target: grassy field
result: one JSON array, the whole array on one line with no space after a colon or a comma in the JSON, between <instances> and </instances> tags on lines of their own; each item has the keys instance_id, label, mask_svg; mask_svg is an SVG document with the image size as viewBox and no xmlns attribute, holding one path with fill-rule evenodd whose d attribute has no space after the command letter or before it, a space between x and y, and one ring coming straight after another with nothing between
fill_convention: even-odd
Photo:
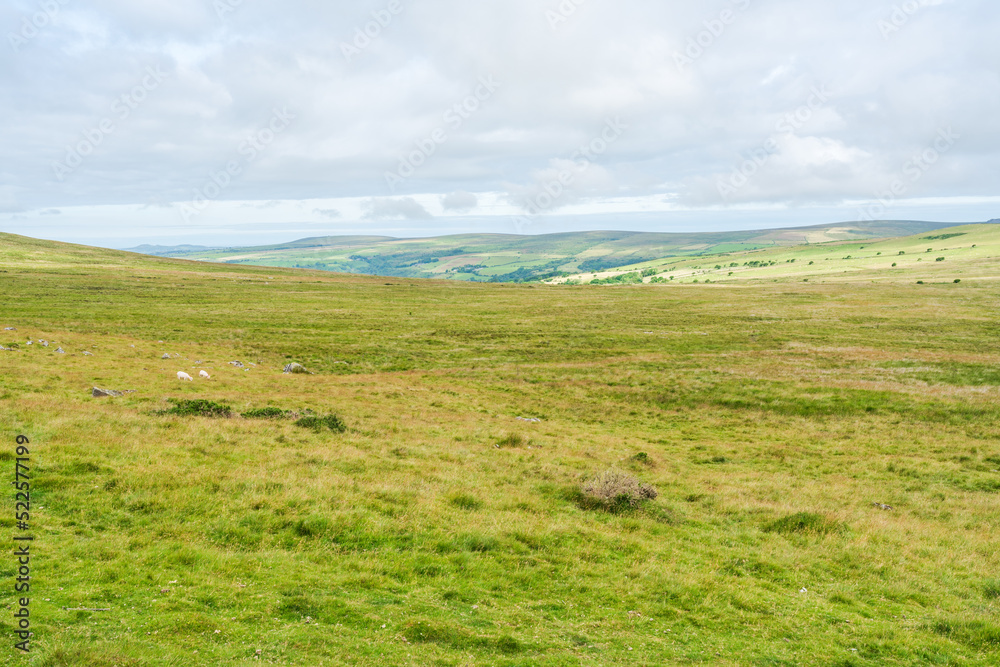
<instances>
[{"instance_id":1,"label":"grassy field","mask_svg":"<svg viewBox=\"0 0 1000 667\"><path fill-rule=\"evenodd\" d=\"M682 258L783 247L791 245L905 236L938 228L941 224L915 221L880 221L874 222L831 224L787 229L700 233L655 233L594 231L526 236L491 234L470 234L421 239L397 239L385 237L322 237L263 247L218 249L165 248L145 247L146 252L171 257L240 264L323 270L344 273L489 282L526 282L583 271L602 271L615 267L660 259L669 256Z\"/></svg>"},{"instance_id":2,"label":"grassy field","mask_svg":"<svg viewBox=\"0 0 1000 667\"><path fill-rule=\"evenodd\" d=\"M0 663L44 666L221 665L997 665L1000 659L1000 329L997 281L946 279L985 259L956 254L936 264L937 248L965 246L966 236L927 242L928 282L847 280L629 286L502 285L364 277L160 259L0 235L0 330L0 375L4 484L13 480L15 435L32 439L32 657L14 655L11 612L0 615ZM580 491L585 483L612 469L654 488L658 497L632 505L599 505ZM264 408L342 417L348 430L303 428L293 418L247 419L240 414ZM202 399L232 407L231 416L184 415L177 401ZM0 605L13 611L14 556L0 558ZM13 493L6 493L0 522L15 534ZM93 387L136 391L118 398L91 398ZM299 361L315 374L285 375L282 366Z\"/></svg>"},{"instance_id":3,"label":"grassy field","mask_svg":"<svg viewBox=\"0 0 1000 667\"><path fill-rule=\"evenodd\" d=\"M859 282L951 282L969 279L996 280L1000 249L1000 223L957 226L926 231L917 234L876 240L831 241L749 251L704 254L696 257L670 257L587 274L576 274L549 281L555 283L585 283L608 284L650 282L749 284L779 281Z\"/></svg>"}]
</instances>

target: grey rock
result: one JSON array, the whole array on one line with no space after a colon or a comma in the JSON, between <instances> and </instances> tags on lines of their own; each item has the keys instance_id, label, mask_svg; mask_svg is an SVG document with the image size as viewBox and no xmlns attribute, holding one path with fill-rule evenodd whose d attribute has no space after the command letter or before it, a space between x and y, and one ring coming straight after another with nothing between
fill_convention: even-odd
<instances>
[{"instance_id":1,"label":"grey rock","mask_svg":"<svg viewBox=\"0 0 1000 667\"><path fill-rule=\"evenodd\" d=\"M302 365L298 363L290 363L284 367L283 373L288 374L310 374L308 370Z\"/></svg>"},{"instance_id":2,"label":"grey rock","mask_svg":"<svg viewBox=\"0 0 1000 667\"><path fill-rule=\"evenodd\" d=\"M893 511L893 507L892 507L888 505L876 502L873 502L872 504L874 508L875 507L884 511Z\"/></svg>"},{"instance_id":3,"label":"grey rock","mask_svg":"<svg viewBox=\"0 0 1000 667\"><path fill-rule=\"evenodd\" d=\"M60 346L58 349L57 347L56 353L61 354L65 354L65 352Z\"/></svg>"},{"instance_id":4,"label":"grey rock","mask_svg":"<svg viewBox=\"0 0 1000 667\"><path fill-rule=\"evenodd\" d=\"M229 365L239 368L244 368L244 364L242 362L238 361L233 361L229 362Z\"/></svg>"},{"instance_id":5,"label":"grey rock","mask_svg":"<svg viewBox=\"0 0 1000 667\"><path fill-rule=\"evenodd\" d=\"M118 397L123 396L123 392L114 390L101 389L95 386L92 390L92 396L96 398L107 397Z\"/></svg>"},{"instance_id":6,"label":"grey rock","mask_svg":"<svg viewBox=\"0 0 1000 667\"><path fill-rule=\"evenodd\" d=\"M93 353L88 351L84 351L82 354L85 356L94 356Z\"/></svg>"},{"instance_id":7,"label":"grey rock","mask_svg":"<svg viewBox=\"0 0 1000 667\"><path fill-rule=\"evenodd\" d=\"M170 359L171 357L169 353L164 353L161 359Z\"/></svg>"}]
</instances>

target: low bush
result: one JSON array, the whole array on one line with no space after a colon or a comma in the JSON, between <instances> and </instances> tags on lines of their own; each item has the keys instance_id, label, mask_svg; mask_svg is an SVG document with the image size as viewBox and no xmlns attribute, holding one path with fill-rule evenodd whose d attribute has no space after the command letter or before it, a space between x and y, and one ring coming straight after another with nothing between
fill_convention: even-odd
<instances>
[{"instance_id":1,"label":"low bush","mask_svg":"<svg viewBox=\"0 0 1000 667\"><path fill-rule=\"evenodd\" d=\"M580 489L585 506L593 506L614 512L637 508L647 501L655 499L659 493L651 486L640 482L636 477L620 471L609 470L583 484Z\"/></svg>"},{"instance_id":2,"label":"low bush","mask_svg":"<svg viewBox=\"0 0 1000 667\"><path fill-rule=\"evenodd\" d=\"M273 407L266 407L264 408L258 408L249 410L241 414L242 417L248 419L276 419L285 418L291 416L292 412Z\"/></svg>"},{"instance_id":3,"label":"low bush","mask_svg":"<svg viewBox=\"0 0 1000 667\"><path fill-rule=\"evenodd\" d=\"M296 426L310 429L317 432L327 429L332 431L341 433L346 431L347 427L344 421L339 417L335 415L320 416L314 415L307 415L298 419L295 423Z\"/></svg>"},{"instance_id":4,"label":"low bush","mask_svg":"<svg viewBox=\"0 0 1000 667\"><path fill-rule=\"evenodd\" d=\"M174 405L169 409L164 411L160 414L167 414L183 416L228 417L232 415L230 406L212 401L203 399L184 400L168 399Z\"/></svg>"}]
</instances>

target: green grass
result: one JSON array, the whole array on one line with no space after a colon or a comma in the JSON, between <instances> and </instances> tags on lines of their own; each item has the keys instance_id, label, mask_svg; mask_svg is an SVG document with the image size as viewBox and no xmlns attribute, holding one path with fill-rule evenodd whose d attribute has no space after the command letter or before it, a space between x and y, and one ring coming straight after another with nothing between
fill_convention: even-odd
<instances>
[{"instance_id":1,"label":"green grass","mask_svg":"<svg viewBox=\"0 0 1000 667\"><path fill-rule=\"evenodd\" d=\"M0 353L0 411L8 444L0 447L0 466L12 480L16 433L31 438L34 665L617 665L708 664L995 665L998 661L1000 478L1000 328L995 317L1000 285L983 270L961 285L867 280L624 287L508 285L378 278L169 260L0 236L0 269L6 297L0 325L20 349ZM653 489L656 497L601 505L583 492L587 484L610 469ZM12 608L13 560L0 561L0 605ZM297 427L296 418L339 415L346 431ZM973 241L968 236L917 241L904 260L951 243ZM958 271L988 264L984 258L957 256L928 266ZM162 415L181 405L226 405L231 417L204 417L199 409ZM199 360L212 379L176 380ZM92 386L137 392L94 400ZM305 364L315 375L282 374L291 360ZM13 496L7 493L1 521L13 528ZM0 616L0 635L11 637L13 617ZM70 612L63 608L110 608L111 612Z\"/></svg>"}]
</instances>

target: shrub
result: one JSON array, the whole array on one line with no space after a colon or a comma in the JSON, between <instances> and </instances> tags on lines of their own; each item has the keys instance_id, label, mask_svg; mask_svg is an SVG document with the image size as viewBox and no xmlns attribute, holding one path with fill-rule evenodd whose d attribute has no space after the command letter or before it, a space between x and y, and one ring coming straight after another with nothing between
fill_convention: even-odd
<instances>
[{"instance_id":1,"label":"shrub","mask_svg":"<svg viewBox=\"0 0 1000 667\"><path fill-rule=\"evenodd\" d=\"M953 282L956 284L961 283L961 279L955 279Z\"/></svg>"},{"instance_id":2,"label":"shrub","mask_svg":"<svg viewBox=\"0 0 1000 667\"><path fill-rule=\"evenodd\" d=\"M784 517L774 521L764 527L764 532L787 534L799 533L824 535L841 530L842 526L838 523L830 520L820 514L801 512Z\"/></svg>"},{"instance_id":3,"label":"shrub","mask_svg":"<svg viewBox=\"0 0 1000 667\"><path fill-rule=\"evenodd\" d=\"M267 407L261 408L252 409L241 414L242 417L248 419L276 419L290 416L291 412L274 407Z\"/></svg>"},{"instance_id":4,"label":"shrub","mask_svg":"<svg viewBox=\"0 0 1000 667\"><path fill-rule=\"evenodd\" d=\"M940 257L936 258L937 263L938 262L942 262L946 260L946 258L944 257Z\"/></svg>"},{"instance_id":5,"label":"shrub","mask_svg":"<svg viewBox=\"0 0 1000 667\"><path fill-rule=\"evenodd\" d=\"M644 502L655 499L659 495L653 487L642 483L633 476L619 471L609 470L582 485L580 490L584 498L609 511L619 511L640 506Z\"/></svg>"},{"instance_id":6,"label":"shrub","mask_svg":"<svg viewBox=\"0 0 1000 667\"><path fill-rule=\"evenodd\" d=\"M320 416L314 415L307 415L298 419L295 423L296 426L310 429L316 432L319 432L326 428L333 431L342 433L346 431L347 427L344 421L339 417L335 415Z\"/></svg>"},{"instance_id":7,"label":"shrub","mask_svg":"<svg viewBox=\"0 0 1000 667\"><path fill-rule=\"evenodd\" d=\"M184 400L169 399L173 407L161 413L183 416L227 417L231 417L231 408L227 405L204 399Z\"/></svg>"},{"instance_id":8,"label":"shrub","mask_svg":"<svg viewBox=\"0 0 1000 667\"><path fill-rule=\"evenodd\" d=\"M924 283L924 281L920 280L922 281L917 281L918 286L919 285L923 285Z\"/></svg>"},{"instance_id":9,"label":"shrub","mask_svg":"<svg viewBox=\"0 0 1000 667\"><path fill-rule=\"evenodd\" d=\"M498 448L503 448L507 447L514 448L518 448L526 445L528 441L522 434L510 433L502 438L498 439L495 445Z\"/></svg>"},{"instance_id":10,"label":"shrub","mask_svg":"<svg viewBox=\"0 0 1000 667\"><path fill-rule=\"evenodd\" d=\"M652 465L652 461L648 454L644 452L640 452L631 457L632 461L645 465Z\"/></svg>"}]
</instances>

